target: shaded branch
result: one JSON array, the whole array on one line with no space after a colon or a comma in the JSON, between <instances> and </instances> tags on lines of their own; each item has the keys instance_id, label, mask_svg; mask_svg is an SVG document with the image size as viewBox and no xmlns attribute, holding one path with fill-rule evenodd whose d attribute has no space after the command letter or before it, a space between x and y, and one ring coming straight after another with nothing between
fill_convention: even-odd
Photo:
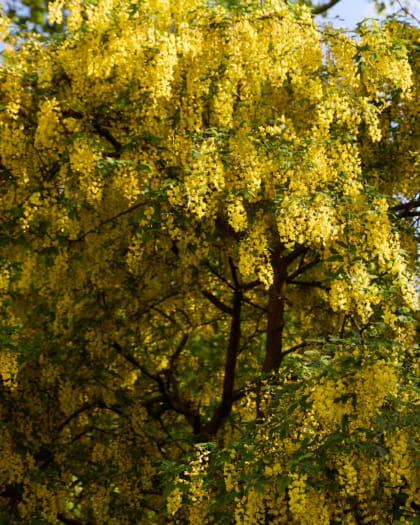
<instances>
[{"instance_id":1,"label":"shaded branch","mask_svg":"<svg viewBox=\"0 0 420 525\"><path fill-rule=\"evenodd\" d=\"M284 259L287 265L288 265L296 259L301 255L303 255L307 253L309 249L307 246L301 245L303 246L300 246L284 257Z\"/></svg>"},{"instance_id":2,"label":"shaded branch","mask_svg":"<svg viewBox=\"0 0 420 525\"><path fill-rule=\"evenodd\" d=\"M149 372L135 357L128 353L123 350L120 344L114 342L111 346L117 353L125 359L136 368L140 370L145 376L157 382L159 381L159 377Z\"/></svg>"},{"instance_id":3,"label":"shaded branch","mask_svg":"<svg viewBox=\"0 0 420 525\"><path fill-rule=\"evenodd\" d=\"M233 260L230 256L229 260L229 264L234 284L234 287L223 278L211 269L210 270L219 278L226 284L230 287L235 291L240 289L244 291L249 290L261 284L260 280L255 280L242 286L240 284L237 275L236 269ZM210 292L206 291L202 291L202 294L220 310L229 315L234 315L234 308L231 307L222 302L219 298ZM253 306L259 308L258 305L254 305L248 300L247 302Z\"/></svg>"},{"instance_id":4,"label":"shaded branch","mask_svg":"<svg viewBox=\"0 0 420 525\"><path fill-rule=\"evenodd\" d=\"M236 291L240 290L240 286L236 270L232 257L229 257L229 264L231 271L233 282L234 282L235 290Z\"/></svg>"},{"instance_id":5,"label":"shaded branch","mask_svg":"<svg viewBox=\"0 0 420 525\"><path fill-rule=\"evenodd\" d=\"M255 337L264 332L264 331L260 326L262 319L264 319L266 314L266 309L264 308L259 311L260 315L259 316L256 320L256 322L254 330L249 334L240 347L239 353L242 353L248 346ZM245 298L244 300L244 304L246 302Z\"/></svg>"},{"instance_id":6,"label":"shaded branch","mask_svg":"<svg viewBox=\"0 0 420 525\"><path fill-rule=\"evenodd\" d=\"M298 268L288 276L287 282L291 282L298 276L305 272L309 269L315 266L320 262L320 258L317 256L316 258L306 264L300 264Z\"/></svg>"},{"instance_id":7,"label":"shaded branch","mask_svg":"<svg viewBox=\"0 0 420 525\"><path fill-rule=\"evenodd\" d=\"M224 276L220 274L208 263L206 265L210 272L220 280L227 286L232 289L234 289L234 288Z\"/></svg>"},{"instance_id":8,"label":"shaded branch","mask_svg":"<svg viewBox=\"0 0 420 525\"><path fill-rule=\"evenodd\" d=\"M142 202L136 204L129 208L120 212L113 216L100 222L98 225L83 233L78 238L73 240L69 239L71 243L79 242L89 235L89 234L97 232L101 227L125 215L127 215L141 207L146 206L147 202Z\"/></svg>"},{"instance_id":9,"label":"shaded branch","mask_svg":"<svg viewBox=\"0 0 420 525\"><path fill-rule=\"evenodd\" d=\"M156 311L158 313L163 317L172 323L176 325L177 323L172 317L156 306L152 306L151 309L152 310Z\"/></svg>"},{"instance_id":10,"label":"shaded branch","mask_svg":"<svg viewBox=\"0 0 420 525\"><path fill-rule=\"evenodd\" d=\"M185 347L188 340L189 336L188 334L184 334L176 350L169 360L172 368L174 366L175 362Z\"/></svg>"},{"instance_id":11,"label":"shaded branch","mask_svg":"<svg viewBox=\"0 0 420 525\"><path fill-rule=\"evenodd\" d=\"M122 149L122 145L111 133L108 129L103 127L95 120L93 122L93 126L94 128L100 136L104 138L114 147L115 151L117 154L121 153Z\"/></svg>"},{"instance_id":12,"label":"shaded branch","mask_svg":"<svg viewBox=\"0 0 420 525\"><path fill-rule=\"evenodd\" d=\"M256 309L265 313L267 312L267 308L257 304L258 303L256 303L245 297L243 298L243 302Z\"/></svg>"},{"instance_id":13,"label":"shaded branch","mask_svg":"<svg viewBox=\"0 0 420 525\"><path fill-rule=\"evenodd\" d=\"M242 285L242 289L245 291L247 291L256 287L262 284L260 280L258 279L254 280L249 283Z\"/></svg>"},{"instance_id":14,"label":"shaded branch","mask_svg":"<svg viewBox=\"0 0 420 525\"><path fill-rule=\"evenodd\" d=\"M235 231L235 229L230 225L228 219L221 214L218 214L215 223L215 227L218 233L222 235L223 238L232 238L238 241L241 237L241 234Z\"/></svg>"},{"instance_id":15,"label":"shaded branch","mask_svg":"<svg viewBox=\"0 0 420 525\"><path fill-rule=\"evenodd\" d=\"M138 369L147 377L155 381L162 396L167 408L171 409L184 416L193 429L194 434L199 434L201 425L199 412L191 408L188 403L182 400L179 396L176 384L173 380L173 375L170 370L164 371L163 375L150 373L134 356L124 351L118 343L114 342L112 346L116 351L130 363ZM177 349L174 355L181 352L187 341L187 336L185 335ZM172 384L174 387L171 393Z\"/></svg>"},{"instance_id":16,"label":"shaded branch","mask_svg":"<svg viewBox=\"0 0 420 525\"><path fill-rule=\"evenodd\" d=\"M214 305L219 309L225 313L229 315L233 315L233 309L229 306L225 304L221 301L214 295L210 292L206 291L202 291L202 294Z\"/></svg>"},{"instance_id":17,"label":"shaded branch","mask_svg":"<svg viewBox=\"0 0 420 525\"><path fill-rule=\"evenodd\" d=\"M99 115L90 116L86 115L79 111L69 108L62 112L63 117L70 117L81 120L85 120L86 122L91 124L93 128L98 134L100 136L109 142L113 147L117 156L122 152L123 146L111 133L110 131L99 122Z\"/></svg>"},{"instance_id":18,"label":"shaded branch","mask_svg":"<svg viewBox=\"0 0 420 525\"><path fill-rule=\"evenodd\" d=\"M114 406L109 406L105 403L101 401L91 403L87 403L83 405L78 409L71 414L57 427L57 431L60 432L66 426L74 419L82 413L94 408L100 408L108 410L122 416L122 412Z\"/></svg>"}]
</instances>

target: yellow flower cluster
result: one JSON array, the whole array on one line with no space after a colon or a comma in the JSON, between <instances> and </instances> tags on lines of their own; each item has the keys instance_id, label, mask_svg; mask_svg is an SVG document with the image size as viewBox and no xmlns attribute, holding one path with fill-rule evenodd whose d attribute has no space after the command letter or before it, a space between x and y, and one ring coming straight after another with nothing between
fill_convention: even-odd
<instances>
[{"instance_id":1,"label":"yellow flower cluster","mask_svg":"<svg viewBox=\"0 0 420 525\"><path fill-rule=\"evenodd\" d=\"M167 511L170 516L172 516L176 514L176 513L180 508L182 504L182 494L183 494L180 488L179 487L175 487L171 492L167 498Z\"/></svg>"},{"instance_id":2,"label":"yellow flower cluster","mask_svg":"<svg viewBox=\"0 0 420 525\"><path fill-rule=\"evenodd\" d=\"M390 453L387 457L383 458L382 468L389 479L389 486L385 489L389 492L396 487L401 487L403 492L407 497L405 503L405 507L409 510L411 504L419 505L420 497L418 482L420 473L420 469L417 464L413 469L413 463L417 462L413 454L413 448L409 446L409 442L412 438L401 428L394 433L385 435L385 444L389 447Z\"/></svg>"},{"instance_id":3,"label":"yellow flower cluster","mask_svg":"<svg viewBox=\"0 0 420 525\"><path fill-rule=\"evenodd\" d=\"M86 196L86 200L90 203L93 203L100 199L102 195L102 183L96 169L97 163L97 155L94 149L88 143L79 141L74 144L73 149L70 154L70 166L73 171L79 174L79 186L80 192Z\"/></svg>"},{"instance_id":4,"label":"yellow flower cluster","mask_svg":"<svg viewBox=\"0 0 420 525\"><path fill-rule=\"evenodd\" d=\"M326 429L340 428L344 417L351 416L350 427L353 431L359 428L368 428L380 410L388 396L392 397L396 395L398 386L395 365L380 358L372 364L363 364L351 382L339 378L335 380L323 378L314 388L310 396L312 403L312 409L315 415L315 420Z\"/></svg>"},{"instance_id":5,"label":"yellow flower cluster","mask_svg":"<svg viewBox=\"0 0 420 525\"><path fill-rule=\"evenodd\" d=\"M246 496L241 497L237 497L235 501L236 505L235 510L235 523L242 523L247 525L251 525L264 523L265 517L265 503L261 492L251 487L247 492Z\"/></svg>"},{"instance_id":6,"label":"yellow flower cluster","mask_svg":"<svg viewBox=\"0 0 420 525\"><path fill-rule=\"evenodd\" d=\"M188 471L185 471L183 479L178 479L178 483L171 492L167 500L167 510L170 516L174 516L181 508L183 499L183 495L188 496L189 502L188 510L186 518L188 523L192 525L200 525L206 522L207 507L210 496L204 485L204 474L206 470L209 459L209 451L198 447L196 453L195 457L190 463ZM179 487L185 484L185 491Z\"/></svg>"},{"instance_id":7,"label":"yellow flower cluster","mask_svg":"<svg viewBox=\"0 0 420 525\"><path fill-rule=\"evenodd\" d=\"M54 523L57 513L63 512L65 509L65 502L59 500L53 490L50 490L44 483L36 482L28 478L25 479L25 487L23 497L23 501L18 503L19 514L22 519L28 519L32 512L37 511L47 523Z\"/></svg>"},{"instance_id":8,"label":"yellow flower cluster","mask_svg":"<svg viewBox=\"0 0 420 525\"><path fill-rule=\"evenodd\" d=\"M362 60L365 65L370 67L362 70L367 76L363 75L362 79L370 97L380 99L384 87L388 82L398 86L403 97L409 97L412 84L412 76L411 69L407 62L407 51L401 44L396 50L392 48L392 21L388 26L382 27L377 23L372 23L369 29L365 28L360 44L360 48L362 48Z\"/></svg>"},{"instance_id":9,"label":"yellow flower cluster","mask_svg":"<svg viewBox=\"0 0 420 525\"><path fill-rule=\"evenodd\" d=\"M59 103L53 97L52 99L46 100L41 104L39 110L38 123L35 135L34 142L35 148L42 151L43 149L55 151L56 150L60 135L59 129L61 125L60 122L60 112Z\"/></svg>"},{"instance_id":10,"label":"yellow flower cluster","mask_svg":"<svg viewBox=\"0 0 420 525\"><path fill-rule=\"evenodd\" d=\"M363 366L358 377L355 382L354 389L356 395L357 417L354 423L354 427L369 427L369 425L381 408L388 396L393 397L397 394L398 387L396 370L394 364L381 359L371 365Z\"/></svg>"},{"instance_id":11,"label":"yellow flower cluster","mask_svg":"<svg viewBox=\"0 0 420 525\"><path fill-rule=\"evenodd\" d=\"M330 304L334 311L352 311L356 312L362 323L366 323L373 313L372 305L378 304L381 298L379 291L372 282L372 280L365 266L359 263L352 266L349 271L347 279L337 279L332 282L329 293L329 298Z\"/></svg>"},{"instance_id":12,"label":"yellow flower cluster","mask_svg":"<svg viewBox=\"0 0 420 525\"><path fill-rule=\"evenodd\" d=\"M240 243L239 250L239 268L244 278L251 277L256 274L261 280L265 287L268 288L272 282L273 275L269 257L269 251L267 248L267 241L265 229L263 225L254 224L250 230L246 239Z\"/></svg>"},{"instance_id":13,"label":"yellow flower cluster","mask_svg":"<svg viewBox=\"0 0 420 525\"><path fill-rule=\"evenodd\" d=\"M312 403L312 409L316 421L325 429L336 429L341 427L343 418L353 412L352 400L345 397L348 392L348 385L341 379L335 380L322 378L310 396Z\"/></svg>"},{"instance_id":14,"label":"yellow flower cluster","mask_svg":"<svg viewBox=\"0 0 420 525\"><path fill-rule=\"evenodd\" d=\"M4 348L0 350L0 380L10 387L14 388L17 384L16 379L16 375L18 371L19 367L18 366L17 355L11 351Z\"/></svg>"},{"instance_id":15,"label":"yellow flower cluster","mask_svg":"<svg viewBox=\"0 0 420 525\"><path fill-rule=\"evenodd\" d=\"M230 224L235 231L238 232L245 230L247 226L247 220L246 211L243 205L242 199L238 198L227 206L228 215Z\"/></svg>"},{"instance_id":16,"label":"yellow flower cluster","mask_svg":"<svg viewBox=\"0 0 420 525\"><path fill-rule=\"evenodd\" d=\"M48 8L48 19L51 24L61 24L62 22L63 16L64 2L61 0L56 0L54 1L49 3Z\"/></svg>"},{"instance_id":17,"label":"yellow flower cluster","mask_svg":"<svg viewBox=\"0 0 420 525\"><path fill-rule=\"evenodd\" d=\"M305 203L306 198L291 198L285 197L277 221L278 232L282 241L287 247L291 247L297 244L307 244L312 246L321 247L327 245L337 238L341 228L337 222L336 215L333 205L329 200L318 195L309 205Z\"/></svg>"},{"instance_id":18,"label":"yellow flower cluster","mask_svg":"<svg viewBox=\"0 0 420 525\"><path fill-rule=\"evenodd\" d=\"M24 478L26 468L34 463L29 456L26 458L15 452L12 439L9 432L4 428L2 428L0 436L2 445L1 446L2 460L0 464L0 487L4 488L9 484L22 483Z\"/></svg>"}]
</instances>

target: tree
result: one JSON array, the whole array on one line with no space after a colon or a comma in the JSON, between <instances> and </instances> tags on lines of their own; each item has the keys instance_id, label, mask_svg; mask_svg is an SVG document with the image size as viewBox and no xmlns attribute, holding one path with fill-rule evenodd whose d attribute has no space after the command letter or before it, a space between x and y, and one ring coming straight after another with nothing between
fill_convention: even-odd
<instances>
[{"instance_id":1,"label":"tree","mask_svg":"<svg viewBox=\"0 0 420 525\"><path fill-rule=\"evenodd\" d=\"M419 212L418 120L419 28L395 17L382 25L360 25L356 39L334 29L319 30L307 9L271 2L250 4L240 12L196 1L167 3L151 0L136 4L101 0L95 4L75 1L50 5L50 21L60 23L64 7L69 11L66 30L53 37L7 35L8 20L2 21L4 43L0 93L1 245L1 337L0 516L4 523L122 524L159 523L406 523L415 521L419 506L416 463L418 290L417 223Z\"/></svg>"},{"instance_id":2,"label":"tree","mask_svg":"<svg viewBox=\"0 0 420 525\"><path fill-rule=\"evenodd\" d=\"M8 17L13 21L16 30L25 33L28 31L37 31L44 34L50 34L62 31L64 26L49 21L48 12L50 0L5 0L3 3L3 8ZM371 0L375 7L378 14L383 14L389 7L393 7L397 4L399 11L410 17L418 23L418 21L415 16L410 10L410 3L405 0L388 0L387 2L376 0ZM324 16L329 13L331 8L335 7L342 0L327 0L319 3L308 0L291 0L291 4L303 4L308 6L314 16L320 15ZM242 10L246 5L242 0L219 0L211 4L220 4L231 10Z\"/></svg>"}]
</instances>

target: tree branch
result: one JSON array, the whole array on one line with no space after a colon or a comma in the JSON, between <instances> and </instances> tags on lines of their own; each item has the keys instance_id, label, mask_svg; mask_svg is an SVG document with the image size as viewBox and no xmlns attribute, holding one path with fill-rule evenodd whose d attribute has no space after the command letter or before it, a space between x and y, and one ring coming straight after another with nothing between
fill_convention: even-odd
<instances>
[{"instance_id":1,"label":"tree branch","mask_svg":"<svg viewBox=\"0 0 420 525\"><path fill-rule=\"evenodd\" d=\"M140 370L145 376L157 382L159 380L158 376L151 373L132 355L124 351L119 343L114 342L111 346L120 355L136 368Z\"/></svg>"},{"instance_id":2,"label":"tree branch","mask_svg":"<svg viewBox=\"0 0 420 525\"><path fill-rule=\"evenodd\" d=\"M213 304L219 309L225 313L229 315L233 315L233 309L229 306L225 304L221 301L214 295L210 292L206 291L202 291L202 294Z\"/></svg>"},{"instance_id":3,"label":"tree branch","mask_svg":"<svg viewBox=\"0 0 420 525\"><path fill-rule=\"evenodd\" d=\"M390 211L396 212L396 216L399 218L404 218L420 216L420 210L414 210L420 207L420 199L416 199L411 201L390 207Z\"/></svg>"},{"instance_id":4,"label":"tree branch","mask_svg":"<svg viewBox=\"0 0 420 525\"><path fill-rule=\"evenodd\" d=\"M341 1L339 0L330 0L330 1L324 4L320 4L313 7L311 11L314 16L325 13L328 10L333 7Z\"/></svg>"},{"instance_id":5,"label":"tree branch","mask_svg":"<svg viewBox=\"0 0 420 525\"><path fill-rule=\"evenodd\" d=\"M114 148L117 155L121 153L122 149L122 145L111 133L108 129L101 126L98 121L94 120L93 122L93 126L94 128L100 136L106 139Z\"/></svg>"},{"instance_id":6,"label":"tree branch","mask_svg":"<svg viewBox=\"0 0 420 525\"><path fill-rule=\"evenodd\" d=\"M305 348L309 346L319 345L323 345L325 343L321 342L317 342L306 341L308 342L303 342L298 344L283 351L282 354L283 357L299 350L303 348Z\"/></svg>"},{"instance_id":7,"label":"tree branch","mask_svg":"<svg viewBox=\"0 0 420 525\"><path fill-rule=\"evenodd\" d=\"M83 120L91 124L95 131L103 138L113 146L116 155L119 156L123 148L123 146L111 133L108 128L104 127L100 121L99 123L99 115L92 115L94 116L85 115L81 112L70 108L62 112L64 117L71 117L76 119Z\"/></svg>"},{"instance_id":8,"label":"tree branch","mask_svg":"<svg viewBox=\"0 0 420 525\"><path fill-rule=\"evenodd\" d=\"M258 279L255 280L250 282L243 285L242 288L245 291L247 291L256 287L262 284L260 280Z\"/></svg>"},{"instance_id":9,"label":"tree branch","mask_svg":"<svg viewBox=\"0 0 420 525\"><path fill-rule=\"evenodd\" d=\"M80 241L90 234L96 232L103 226L125 215L127 215L141 207L146 205L146 202L142 202L136 204L131 207L120 212L113 216L103 220L98 225L83 233L76 239L70 239L69 242L75 243Z\"/></svg>"},{"instance_id":10,"label":"tree branch","mask_svg":"<svg viewBox=\"0 0 420 525\"><path fill-rule=\"evenodd\" d=\"M308 252L309 248L303 245L298 247L290 253L284 257L284 259L287 265L288 265L298 258L301 255L305 256L304 255Z\"/></svg>"},{"instance_id":11,"label":"tree branch","mask_svg":"<svg viewBox=\"0 0 420 525\"><path fill-rule=\"evenodd\" d=\"M227 286L232 289L234 289L232 285L227 280L224 276L219 274L208 262L207 265L207 266L210 272L214 275L220 280Z\"/></svg>"},{"instance_id":12,"label":"tree branch","mask_svg":"<svg viewBox=\"0 0 420 525\"><path fill-rule=\"evenodd\" d=\"M402 4L400 0L396 0L398 5L399 5L400 9L406 16L410 17L418 24L420 24L420 19L418 18L412 13Z\"/></svg>"},{"instance_id":13,"label":"tree branch","mask_svg":"<svg viewBox=\"0 0 420 525\"><path fill-rule=\"evenodd\" d=\"M218 430L223 423L224 419L230 414L234 400L234 386L237 357L239 352L241 333L241 319L242 291L239 285L234 266L232 261L230 261L234 281L236 285L233 298L232 317L230 331L229 341L226 353L226 357L224 373L223 387L221 400L212 417L203 430L204 434L212 435L216 434Z\"/></svg>"},{"instance_id":14,"label":"tree branch","mask_svg":"<svg viewBox=\"0 0 420 525\"><path fill-rule=\"evenodd\" d=\"M181 353L184 349L188 340L189 336L188 334L184 334L176 350L169 360L171 365L171 369L173 369L175 362L178 358Z\"/></svg>"},{"instance_id":15,"label":"tree branch","mask_svg":"<svg viewBox=\"0 0 420 525\"><path fill-rule=\"evenodd\" d=\"M308 263L304 264L301 262L296 270L288 276L288 282L289 282L293 281L296 277L302 274L306 271L320 262L320 259L318 255L314 260L308 262Z\"/></svg>"},{"instance_id":16,"label":"tree branch","mask_svg":"<svg viewBox=\"0 0 420 525\"><path fill-rule=\"evenodd\" d=\"M118 414L121 417L122 413L117 407L113 406L109 406L102 401L96 401L94 402L85 404L80 407L67 417L57 428L57 432L61 432L62 429L66 426L74 419L81 414L91 409L98 408L105 409Z\"/></svg>"},{"instance_id":17,"label":"tree branch","mask_svg":"<svg viewBox=\"0 0 420 525\"><path fill-rule=\"evenodd\" d=\"M183 415L193 428L194 434L200 433L201 422L200 421L200 415L198 411L190 408L188 401L186 402L179 397L178 390L176 386L176 382L172 381L173 377L170 370L162 374L152 374L133 356L124 351L119 343L114 342L112 346L116 351L130 363L137 368L147 377L156 382L167 408L171 409L180 414ZM184 336L174 355L182 351L187 341L187 336ZM171 392L171 381L174 387Z\"/></svg>"}]
</instances>

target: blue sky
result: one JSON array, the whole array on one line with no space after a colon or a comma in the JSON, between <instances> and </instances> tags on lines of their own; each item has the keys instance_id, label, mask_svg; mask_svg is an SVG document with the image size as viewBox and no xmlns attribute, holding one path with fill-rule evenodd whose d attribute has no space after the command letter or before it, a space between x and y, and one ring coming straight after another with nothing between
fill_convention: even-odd
<instances>
[{"instance_id":1,"label":"blue sky","mask_svg":"<svg viewBox=\"0 0 420 525\"><path fill-rule=\"evenodd\" d=\"M320 18L320 21L325 20L333 21L334 25L346 27L350 29L354 28L356 24L365 18L375 17L379 16L375 12L373 0L341 0L336 6L329 10L329 13L327 19ZM411 13L420 18L420 0L411 0L409 3L409 8ZM398 2L394 2L394 7L391 6L389 0L385 2L387 5L387 14L399 10ZM402 0L403 4L407 5L407 0ZM320 0L319 4L326 2Z\"/></svg>"},{"instance_id":2,"label":"blue sky","mask_svg":"<svg viewBox=\"0 0 420 525\"><path fill-rule=\"evenodd\" d=\"M338 17L335 21L335 24L340 25L344 25L350 28L354 28L356 24L364 18L375 17L376 15L374 8L373 1L365 0L341 0L337 5L330 9L328 19L332 19Z\"/></svg>"}]
</instances>

